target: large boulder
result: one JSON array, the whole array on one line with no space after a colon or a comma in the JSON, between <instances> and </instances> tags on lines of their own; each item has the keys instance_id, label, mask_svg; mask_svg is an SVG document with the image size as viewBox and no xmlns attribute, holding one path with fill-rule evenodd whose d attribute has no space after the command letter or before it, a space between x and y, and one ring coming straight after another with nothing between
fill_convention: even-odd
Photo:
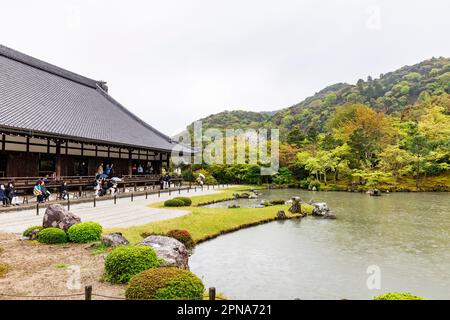
<instances>
[{"instance_id":1,"label":"large boulder","mask_svg":"<svg viewBox=\"0 0 450 320\"><path fill-rule=\"evenodd\" d=\"M43 220L43 227L46 228L52 227L59 228L66 231L73 225L81 222L80 217L68 211L61 205L57 204L53 204L48 206L45 212Z\"/></svg>"},{"instance_id":2,"label":"large boulder","mask_svg":"<svg viewBox=\"0 0 450 320\"><path fill-rule=\"evenodd\" d=\"M105 235L101 238L101 242L105 245L109 246L128 245L129 243L129 241L124 237L123 237L122 233L117 232L113 232Z\"/></svg>"},{"instance_id":3,"label":"large boulder","mask_svg":"<svg viewBox=\"0 0 450 320\"><path fill-rule=\"evenodd\" d=\"M185 246L179 241L170 237L153 235L145 238L140 244L152 247L156 252L158 256L164 261L163 266L169 266L178 267L184 269L189 269L188 263L189 253Z\"/></svg>"}]
</instances>

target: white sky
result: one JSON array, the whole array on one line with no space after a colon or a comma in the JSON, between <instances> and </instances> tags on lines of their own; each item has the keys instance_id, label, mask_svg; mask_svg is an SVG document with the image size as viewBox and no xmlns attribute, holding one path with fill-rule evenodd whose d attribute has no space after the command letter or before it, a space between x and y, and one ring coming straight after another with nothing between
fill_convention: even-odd
<instances>
[{"instance_id":1,"label":"white sky","mask_svg":"<svg viewBox=\"0 0 450 320\"><path fill-rule=\"evenodd\" d=\"M315 0L279 1L213 0L115 1L110 0L84 1L65 0L13 1L0 0L0 43L59 66L92 78L107 81L112 96L148 123L168 134L177 133L193 120L225 110L275 110L293 105L326 86L338 82L356 83L357 79L380 74L436 56L450 56L450 1L444 0L371 0Z\"/></svg>"}]
</instances>

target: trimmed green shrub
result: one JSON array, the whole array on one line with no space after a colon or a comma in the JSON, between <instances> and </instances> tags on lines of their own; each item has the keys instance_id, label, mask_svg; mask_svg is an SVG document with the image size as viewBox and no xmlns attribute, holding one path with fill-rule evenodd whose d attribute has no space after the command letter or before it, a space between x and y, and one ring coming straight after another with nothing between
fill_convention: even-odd
<instances>
[{"instance_id":1,"label":"trimmed green shrub","mask_svg":"<svg viewBox=\"0 0 450 320\"><path fill-rule=\"evenodd\" d=\"M120 246L111 251L106 258L105 263L105 279L113 283L125 283L129 281L131 277L141 272L151 268L158 267L161 263L153 249L148 246Z\"/></svg>"},{"instance_id":2,"label":"trimmed green shrub","mask_svg":"<svg viewBox=\"0 0 450 320\"><path fill-rule=\"evenodd\" d=\"M32 231L37 230L39 230L39 232L44 228L41 226L33 226L28 228L21 234L25 237L29 237L30 236Z\"/></svg>"},{"instance_id":3,"label":"trimmed green shrub","mask_svg":"<svg viewBox=\"0 0 450 320\"><path fill-rule=\"evenodd\" d=\"M373 298L373 300L425 300L424 298L419 296L413 295L410 293L405 293L392 292L388 293L382 294Z\"/></svg>"},{"instance_id":4,"label":"trimmed green shrub","mask_svg":"<svg viewBox=\"0 0 450 320\"><path fill-rule=\"evenodd\" d=\"M169 199L164 202L164 206L169 207L180 207L184 206L184 202L182 200L176 199Z\"/></svg>"},{"instance_id":5,"label":"trimmed green shrub","mask_svg":"<svg viewBox=\"0 0 450 320\"><path fill-rule=\"evenodd\" d=\"M67 235L62 229L50 227L51 228L45 228L41 230L38 234L37 240L42 243L49 244L55 244L64 243L68 242Z\"/></svg>"},{"instance_id":6,"label":"trimmed green shrub","mask_svg":"<svg viewBox=\"0 0 450 320\"><path fill-rule=\"evenodd\" d=\"M167 232L167 236L175 239L179 241L184 244L187 249L191 249L193 248L195 244L193 239L190 233L186 230L183 230L175 229Z\"/></svg>"},{"instance_id":7,"label":"trimmed green shrub","mask_svg":"<svg viewBox=\"0 0 450 320\"><path fill-rule=\"evenodd\" d=\"M192 202L192 200L190 198L186 197L177 197L173 199L180 200L184 203L184 206L191 206Z\"/></svg>"},{"instance_id":8,"label":"trimmed green shrub","mask_svg":"<svg viewBox=\"0 0 450 320\"><path fill-rule=\"evenodd\" d=\"M161 232L160 233L156 232L143 232L139 234L141 235L140 236L145 239L146 238L150 236L166 236L166 234Z\"/></svg>"},{"instance_id":9,"label":"trimmed green shrub","mask_svg":"<svg viewBox=\"0 0 450 320\"><path fill-rule=\"evenodd\" d=\"M269 202L273 205L281 205L285 204L285 200L277 199L278 200L273 200Z\"/></svg>"},{"instance_id":10,"label":"trimmed green shrub","mask_svg":"<svg viewBox=\"0 0 450 320\"><path fill-rule=\"evenodd\" d=\"M103 230L101 225L95 222L84 222L75 224L70 227L67 232L70 241L78 243L86 243L100 240L101 235Z\"/></svg>"},{"instance_id":11,"label":"trimmed green shrub","mask_svg":"<svg viewBox=\"0 0 450 320\"><path fill-rule=\"evenodd\" d=\"M130 300L147 300L154 299L163 300L178 299L201 300L203 296L204 286L201 280L195 275L189 271L183 269L172 267L164 267L162 268L149 269L133 277L130 281L125 293L126 298Z\"/></svg>"},{"instance_id":12,"label":"trimmed green shrub","mask_svg":"<svg viewBox=\"0 0 450 320\"><path fill-rule=\"evenodd\" d=\"M205 185L218 185L218 182L217 181L213 176L209 175L210 176L206 176L205 181Z\"/></svg>"},{"instance_id":13,"label":"trimmed green shrub","mask_svg":"<svg viewBox=\"0 0 450 320\"><path fill-rule=\"evenodd\" d=\"M2 263L0 263L0 278L6 275L6 274L10 269L9 265Z\"/></svg>"}]
</instances>

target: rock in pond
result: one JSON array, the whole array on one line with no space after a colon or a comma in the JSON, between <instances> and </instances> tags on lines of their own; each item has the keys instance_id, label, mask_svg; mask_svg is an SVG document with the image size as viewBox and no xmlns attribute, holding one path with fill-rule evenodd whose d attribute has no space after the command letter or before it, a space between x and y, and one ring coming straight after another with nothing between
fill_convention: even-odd
<instances>
[{"instance_id":1,"label":"rock in pond","mask_svg":"<svg viewBox=\"0 0 450 320\"><path fill-rule=\"evenodd\" d=\"M164 236L159 236L153 235L145 238L140 244L152 247L160 258L164 260L164 266L169 266L178 267L184 269L189 269L188 261L189 253L185 246L179 241L173 238Z\"/></svg>"},{"instance_id":2,"label":"rock in pond","mask_svg":"<svg viewBox=\"0 0 450 320\"><path fill-rule=\"evenodd\" d=\"M368 194L371 196L381 196L381 191L378 189L371 189L367 191L367 195Z\"/></svg>"},{"instance_id":3,"label":"rock in pond","mask_svg":"<svg viewBox=\"0 0 450 320\"><path fill-rule=\"evenodd\" d=\"M317 217L321 217L327 219L336 219L336 218L335 214L331 212L326 202L319 202L317 203L311 203L314 207L313 212L312 210L312 215Z\"/></svg>"},{"instance_id":4,"label":"rock in pond","mask_svg":"<svg viewBox=\"0 0 450 320\"><path fill-rule=\"evenodd\" d=\"M45 212L43 219L43 227L46 228L52 227L59 228L66 231L73 225L81 222L80 217L66 210L62 205L58 204L53 204L48 206Z\"/></svg>"},{"instance_id":5,"label":"rock in pond","mask_svg":"<svg viewBox=\"0 0 450 320\"><path fill-rule=\"evenodd\" d=\"M124 237L123 237L122 233L116 232L112 233L111 233L104 235L101 239L101 241L104 245L111 246L125 245L129 244L129 241Z\"/></svg>"}]
</instances>

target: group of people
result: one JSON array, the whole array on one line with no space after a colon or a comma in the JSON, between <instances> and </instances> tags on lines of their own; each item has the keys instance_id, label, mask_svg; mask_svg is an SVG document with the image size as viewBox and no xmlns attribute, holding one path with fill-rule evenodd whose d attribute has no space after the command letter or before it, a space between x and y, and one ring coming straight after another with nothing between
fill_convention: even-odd
<instances>
[{"instance_id":1,"label":"group of people","mask_svg":"<svg viewBox=\"0 0 450 320\"><path fill-rule=\"evenodd\" d=\"M19 202L16 191L12 182L9 182L5 188L4 184L0 185L0 200L2 203L2 207L9 206L18 206Z\"/></svg>"},{"instance_id":2,"label":"group of people","mask_svg":"<svg viewBox=\"0 0 450 320\"><path fill-rule=\"evenodd\" d=\"M94 188L95 194L96 197L100 197L106 195L108 192L112 195L118 193L118 186L116 181L114 180L110 180L103 179L99 180L96 180Z\"/></svg>"},{"instance_id":3,"label":"group of people","mask_svg":"<svg viewBox=\"0 0 450 320\"><path fill-rule=\"evenodd\" d=\"M166 173L162 175L161 176L159 180L160 184L160 188L161 190L165 189L170 188L171 184L171 176L167 173Z\"/></svg>"},{"instance_id":4,"label":"group of people","mask_svg":"<svg viewBox=\"0 0 450 320\"><path fill-rule=\"evenodd\" d=\"M114 175L114 171L113 164L106 164L106 165L105 169L103 163L102 163L98 166L96 174L96 180L100 180L111 179Z\"/></svg>"},{"instance_id":5,"label":"group of people","mask_svg":"<svg viewBox=\"0 0 450 320\"><path fill-rule=\"evenodd\" d=\"M154 172L154 170L151 164L151 162L148 162L146 167L144 169L144 167L141 163L137 164L135 162L132 166L132 174L134 175L153 174Z\"/></svg>"},{"instance_id":6,"label":"group of people","mask_svg":"<svg viewBox=\"0 0 450 320\"><path fill-rule=\"evenodd\" d=\"M43 179L39 179L41 180L38 180L33 189L33 193L36 198L38 203L42 203L46 201L50 196L51 194L49 190L47 189L45 180Z\"/></svg>"}]
</instances>

